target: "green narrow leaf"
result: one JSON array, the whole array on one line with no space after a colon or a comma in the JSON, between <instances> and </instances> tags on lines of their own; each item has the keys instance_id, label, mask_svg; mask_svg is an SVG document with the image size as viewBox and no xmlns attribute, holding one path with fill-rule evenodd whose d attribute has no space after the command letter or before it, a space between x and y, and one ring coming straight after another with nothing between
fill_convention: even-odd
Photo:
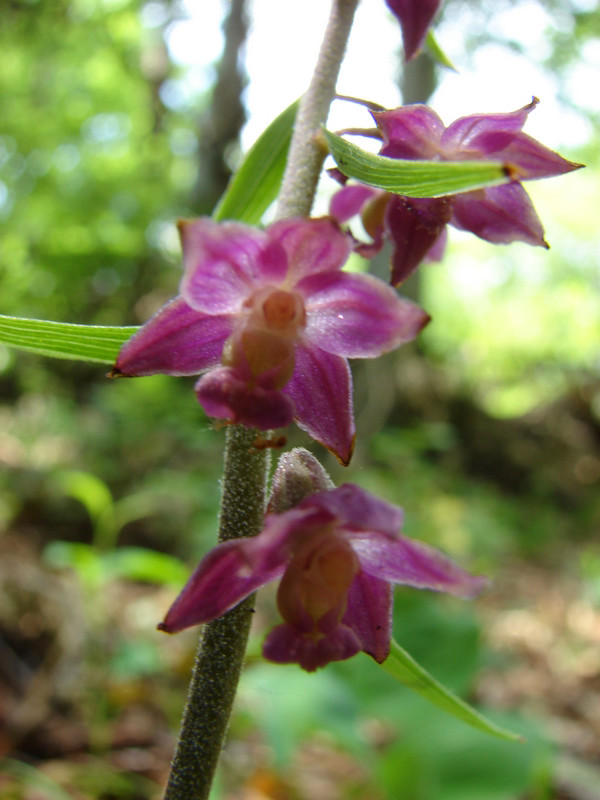
<instances>
[{"instance_id":1,"label":"green narrow leaf","mask_svg":"<svg viewBox=\"0 0 600 800\"><path fill-rule=\"evenodd\" d=\"M522 737L498 726L489 720L446 688L415 661L415 659L392 639L390 655L380 666L393 677L438 707L468 724L488 734L510 741L521 741Z\"/></svg>"},{"instance_id":2,"label":"green narrow leaf","mask_svg":"<svg viewBox=\"0 0 600 800\"><path fill-rule=\"evenodd\" d=\"M213 218L218 221L233 219L255 225L259 223L264 212L277 197L285 168L298 102L296 101L285 110L268 126L248 152L239 168L233 176L225 192L213 213Z\"/></svg>"},{"instance_id":3,"label":"green narrow leaf","mask_svg":"<svg viewBox=\"0 0 600 800\"><path fill-rule=\"evenodd\" d=\"M426 44L430 54L437 63L450 69L455 72L458 71L450 59L443 50L439 44L434 34L431 29L429 29L426 38Z\"/></svg>"},{"instance_id":4,"label":"green narrow leaf","mask_svg":"<svg viewBox=\"0 0 600 800\"><path fill-rule=\"evenodd\" d=\"M394 159L373 154L344 139L340 136L324 129L324 133L332 155L339 169L347 176L372 186L397 194L413 197L437 197L507 183L510 179L507 168L501 162L471 161L461 162L417 161Z\"/></svg>"},{"instance_id":5,"label":"green narrow leaf","mask_svg":"<svg viewBox=\"0 0 600 800\"><path fill-rule=\"evenodd\" d=\"M46 356L102 363L113 364L123 343L133 335L138 328L132 327L91 326L6 316L0 315L0 344L18 348Z\"/></svg>"}]
</instances>

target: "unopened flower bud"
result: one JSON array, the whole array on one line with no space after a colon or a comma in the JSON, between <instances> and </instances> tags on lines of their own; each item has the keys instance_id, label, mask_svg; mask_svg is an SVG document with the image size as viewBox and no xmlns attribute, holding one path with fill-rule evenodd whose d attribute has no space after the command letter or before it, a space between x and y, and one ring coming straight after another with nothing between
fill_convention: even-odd
<instances>
[{"instance_id":1,"label":"unopened flower bud","mask_svg":"<svg viewBox=\"0 0 600 800\"><path fill-rule=\"evenodd\" d=\"M310 452L303 448L294 448L289 452L282 454L279 459L278 464L273 476L271 491L267 509L267 513L280 513L294 507L306 497L317 492L334 488L332 480L320 463Z\"/></svg>"}]
</instances>

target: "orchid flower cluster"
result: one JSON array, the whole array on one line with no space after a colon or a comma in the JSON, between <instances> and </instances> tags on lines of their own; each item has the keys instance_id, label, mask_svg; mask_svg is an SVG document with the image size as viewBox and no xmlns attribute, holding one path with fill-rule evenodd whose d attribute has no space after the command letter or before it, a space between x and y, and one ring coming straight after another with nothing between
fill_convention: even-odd
<instances>
[{"instance_id":1,"label":"orchid flower cluster","mask_svg":"<svg viewBox=\"0 0 600 800\"><path fill-rule=\"evenodd\" d=\"M494 243L522 242L547 247L542 226L521 181L563 174L577 167L521 131L537 100L514 112L465 116L446 127L433 109L421 104L373 112L382 156L392 159L440 161L501 160L511 180L503 185L444 197L416 199L389 193L374 186L350 182L338 171L334 174L344 184L332 198L329 217L281 219L261 230L235 221L219 222L204 218L179 222L184 268L179 292L123 346L112 372L113 376L199 375L194 391L208 417L265 432L282 428L293 422L347 465L351 460L356 435L352 402L352 379L348 359L377 357L415 338L429 321L428 313L397 293L395 288L426 259L441 258L448 223ZM277 605L283 621L266 636L263 652L273 662L298 664L308 672L363 651L381 664L390 651L393 584L400 584L472 597L485 585L485 578L470 575L438 551L402 536L403 511L350 483L335 489L318 461L304 449L280 457L262 530L257 536L222 542L204 558L159 627L170 633L220 617L265 583L279 579ZM386 0L401 23L406 60L421 48L441 0ZM387 238L393 245L390 285L369 274L344 271L352 251L367 256L379 251ZM358 214L372 242L357 241L345 225Z\"/></svg>"},{"instance_id":2,"label":"orchid flower cluster","mask_svg":"<svg viewBox=\"0 0 600 800\"><path fill-rule=\"evenodd\" d=\"M428 321L427 313L372 275L345 272L343 268L353 248L362 249L339 225L356 209L374 204L385 210L375 238L379 247L385 231L396 244L392 281L405 276L437 241L449 220L495 242L523 238L533 244L544 244L540 223L520 182L449 198L417 201L382 193L368 186L345 186L332 200L332 217L282 220L261 231L238 223L198 219L179 223L185 269L178 296L161 309L122 349L112 374L130 376L157 374L200 375L194 390L208 417L261 430L280 429L293 421L347 465L351 459L355 435L349 358L374 358L414 338ZM331 489L314 456L296 452L291 459L283 457L273 479L271 509L258 537L221 543L203 560L159 627L171 633L219 617L266 582L279 579L278 607L284 622L267 635L263 652L267 659L280 663L295 662L308 671L364 651L380 663L388 656L391 634L392 584L404 584L472 597L486 582L465 572L440 553L401 535L403 511L350 484ZM463 118L445 130L436 113L424 106L406 107L375 115L385 141L383 152L391 157L475 157L488 152L504 152L523 177L540 177L567 171L575 166L520 132L532 104L514 113ZM287 483L308 468L311 478L294 504L280 502ZM404 260L397 254L404 243Z\"/></svg>"}]
</instances>

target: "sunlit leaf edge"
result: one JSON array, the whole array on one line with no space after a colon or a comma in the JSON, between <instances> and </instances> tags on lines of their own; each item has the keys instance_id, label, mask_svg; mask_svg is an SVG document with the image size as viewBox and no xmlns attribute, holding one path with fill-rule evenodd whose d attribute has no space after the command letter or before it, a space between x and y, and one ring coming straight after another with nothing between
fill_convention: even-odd
<instances>
[{"instance_id":1,"label":"sunlit leaf edge","mask_svg":"<svg viewBox=\"0 0 600 800\"><path fill-rule=\"evenodd\" d=\"M338 135L323 129L331 153L338 167L346 176L383 190L411 197L438 197L508 183L511 179L508 168L500 162L482 161L447 162L437 161L417 161L388 158L368 152Z\"/></svg>"},{"instance_id":2,"label":"sunlit leaf edge","mask_svg":"<svg viewBox=\"0 0 600 800\"><path fill-rule=\"evenodd\" d=\"M439 44L432 30L429 29L426 36L426 45L429 53L437 63L455 72L458 71L452 61L443 50Z\"/></svg>"},{"instance_id":3,"label":"sunlit leaf edge","mask_svg":"<svg viewBox=\"0 0 600 800\"><path fill-rule=\"evenodd\" d=\"M0 344L17 348L45 356L102 363L113 364L123 343L139 329L135 326L120 327L110 326L92 326L16 317L0 315Z\"/></svg>"},{"instance_id":4,"label":"sunlit leaf edge","mask_svg":"<svg viewBox=\"0 0 600 800\"><path fill-rule=\"evenodd\" d=\"M488 734L505 740L517 742L522 741L522 736L497 725L455 695L432 676L406 651L396 641L392 640L390 654L380 666L393 677L438 707L466 723Z\"/></svg>"},{"instance_id":5,"label":"sunlit leaf edge","mask_svg":"<svg viewBox=\"0 0 600 800\"><path fill-rule=\"evenodd\" d=\"M218 221L233 219L250 224L258 224L266 210L277 197L286 165L288 151L299 101L295 101L280 114L273 121L263 132L245 156L240 166L232 177L226 190L213 212L213 218Z\"/></svg>"}]
</instances>

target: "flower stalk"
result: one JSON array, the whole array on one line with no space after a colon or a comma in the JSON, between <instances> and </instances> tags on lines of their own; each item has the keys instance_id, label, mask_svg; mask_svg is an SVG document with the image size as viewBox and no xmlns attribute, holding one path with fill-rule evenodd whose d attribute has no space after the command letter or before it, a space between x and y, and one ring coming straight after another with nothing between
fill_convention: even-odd
<instances>
[{"instance_id":1,"label":"flower stalk","mask_svg":"<svg viewBox=\"0 0 600 800\"><path fill-rule=\"evenodd\" d=\"M200 641L178 743L164 800L207 800L226 732L244 658L250 626L253 597L251 596L223 617L207 623ZM300 104L277 211L277 219L309 215L324 157L315 140L315 134L328 115L358 0L333 0L329 20L311 83ZM222 489L219 542L256 535L262 527L266 493L268 457L266 452L252 449L257 432L240 426L228 428Z\"/></svg>"}]
</instances>

